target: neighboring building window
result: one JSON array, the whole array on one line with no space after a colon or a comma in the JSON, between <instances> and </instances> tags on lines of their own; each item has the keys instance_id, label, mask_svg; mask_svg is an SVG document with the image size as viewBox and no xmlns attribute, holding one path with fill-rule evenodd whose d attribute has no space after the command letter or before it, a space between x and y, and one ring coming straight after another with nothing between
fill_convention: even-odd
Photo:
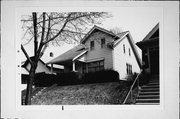
<instances>
[{"instance_id":1,"label":"neighboring building window","mask_svg":"<svg viewBox=\"0 0 180 119\"><path fill-rule=\"evenodd\" d=\"M132 74L132 65L131 65L127 63L126 62L126 66L127 74Z\"/></svg>"},{"instance_id":2,"label":"neighboring building window","mask_svg":"<svg viewBox=\"0 0 180 119\"><path fill-rule=\"evenodd\" d=\"M129 47L129 56L131 56L131 51Z\"/></svg>"},{"instance_id":3,"label":"neighboring building window","mask_svg":"<svg viewBox=\"0 0 180 119\"><path fill-rule=\"evenodd\" d=\"M101 48L104 48L105 46L105 38L102 38L101 41Z\"/></svg>"},{"instance_id":4,"label":"neighboring building window","mask_svg":"<svg viewBox=\"0 0 180 119\"><path fill-rule=\"evenodd\" d=\"M53 57L53 53L51 51L50 53L50 57Z\"/></svg>"},{"instance_id":5,"label":"neighboring building window","mask_svg":"<svg viewBox=\"0 0 180 119\"><path fill-rule=\"evenodd\" d=\"M100 60L102 61L98 61L87 63L88 71L89 72L94 72L104 70L104 60Z\"/></svg>"},{"instance_id":6,"label":"neighboring building window","mask_svg":"<svg viewBox=\"0 0 180 119\"><path fill-rule=\"evenodd\" d=\"M142 60L144 63L143 64L143 68L148 68L149 66L148 58L148 54L147 51L142 51Z\"/></svg>"},{"instance_id":7,"label":"neighboring building window","mask_svg":"<svg viewBox=\"0 0 180 119\"><path fill-rule=\"evenodd\" d=\"M125 54L125 44L123 44L123 50Z\"/></svg>"},{"instance_id":8,"label":"neighboring building window","mask_svg":"<svg viewBox=\"0 0 180 119\"><path fill-rule=\"evenodd\" d=\"M82 73L87 73L86 68L86 64L85 62L82 66Z\"/></svg>"},{"instance_id":9,"label":"neighboring building window","mask_svg":"<svg viewBox=\"0 0 180 119\"><path fill-rule=\"evenodd\" d=\"M94 48L94 41L91 41L90 44L90 50L93 50Z\"/></svg>"}]
</instances>

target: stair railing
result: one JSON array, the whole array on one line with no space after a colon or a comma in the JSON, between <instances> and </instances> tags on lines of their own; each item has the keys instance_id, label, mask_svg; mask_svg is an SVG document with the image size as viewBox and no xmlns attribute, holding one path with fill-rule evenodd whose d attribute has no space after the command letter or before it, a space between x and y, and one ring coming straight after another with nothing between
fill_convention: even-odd
<instances>
[{"instance_id":1,"label":"stair railing","mask_svg":"<svg viewBox=\"0 0 180 119\"><path fill-rule=\"evenodd\" d=\"M132 89L134 88L136 81L137 83L138 91L139 89L139 77L142 72L142 70L136 77L128 92L125 99L124 98L123 104L125 104L126 103L129 96L131 96L131 102L132 100L132 96L133 98L132 94L133 96Z\"/></svg>"}]
</instances>

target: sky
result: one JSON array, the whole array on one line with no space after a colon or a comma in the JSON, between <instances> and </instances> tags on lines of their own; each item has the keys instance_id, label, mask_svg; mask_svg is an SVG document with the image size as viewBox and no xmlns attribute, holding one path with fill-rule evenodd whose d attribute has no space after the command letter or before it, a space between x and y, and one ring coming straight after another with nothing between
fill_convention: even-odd
<instances>
[{"instance_id":1,"label":"sky","mask_svg":"<svg viewBox=\"0 0 180 119\"><path fill-rule=\"evenodd\" d=\"M106 11L110 12L112 15L112 17L104 20L101 25L97 25L108 30L113 28L118 27L120 28L124 31L130 31L130 33L135 43L143 40L143 39L158 22L161 24L162 11L160 8L156 7L115 7L105 10ZM63 44L65 45L57 46L51 46L47 48L42 58L41 58L45 63L56 57L70 49L76 45L70 44ZM34 55L33 54L32 43L29 44L25 46L25 48L30 56ZM22 59L22 61L25 61L26 59L23 53L21 53ZM49 53L52 52L53 52L54 56L53 57L49 57ZM140 57L141 55L141 50L137 47Z\"/></svg>"}]
</instances>

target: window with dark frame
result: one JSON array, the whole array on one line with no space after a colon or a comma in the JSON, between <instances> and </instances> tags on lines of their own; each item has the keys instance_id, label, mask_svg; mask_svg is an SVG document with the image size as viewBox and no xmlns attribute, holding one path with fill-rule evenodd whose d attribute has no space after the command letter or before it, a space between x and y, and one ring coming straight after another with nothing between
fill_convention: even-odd
<instances>
[{"instance_id":1,"label":"window with dark frame","mask_svg":"<svg viewBox=\"0 0 180 119\"><path fill-rule=\"evenodd\" d=\"M50 53L50 57L53 57L53 53L51 51Z\"/></svg>"},{"instance_id":2,"label":"window with dark frame","mask_svg":"<svg viewBox=\"0 0 180 119\"><path fill-rule=\"evenodd\" d=\"M102 61L98 61L87 63L88 72L94 72L104 70L104 60L100 60Z\"/></svg>"},{"instance_id":3,"label":"window with dark frame","mask_svg":"<svg viewBox=\"0 0 180 119\"><path fill-rule=\"evenodd\" d=\"M132 74L132 65L131 65L127 63L126 64L126 68L127 74Z\"/></svg>"},{"instance_id":4,"label":"window with dark frame","mask_svg":"<svg viewBox=\"0 0 180 119\"><path fill-rule=\"evenodd\" d=\"M126 71L128 75L129 73L129 68L127 62L126 64Z\"/></svg>"},{"instance_id":5,"label":"window with dark frame","mask_svg":"<svg viewBox=\"0 0 180 119\"><path fill-rule=\"evenodd\" d=\"M104 48L105 46L105 38L102 38L101 41L101 48Z\"/></svg>"},{"instance_id":6,"label":"window with dark frame","mask_svg":"<svg viewBox=\"0 0 180 119\"><path fill-rule=\"evenodd\" d=\"M91 41L90 44L90 50L94 50L94 41Z\"/></svg>"},{"instance_id":7,"label":"window with dark frame","mask_svg":"<svg viewBox=\"0 0 180 119\"><path fill-rule=\"evenodd\" d=\"M85 62L82 66L82 73L87 73L86 68L86 64Z\"/></svg>"},{"instance_id":8,"label":"window with dark frame","mask_svg":"<svg viewBox=\"0 0 180 119\"><path fill-rule=\"evenodd\" d=\"M123 44L123 49L125 55L125 44Z\"/></svg>"},{"instance_id":9,"label":"window with dark frame","mask_svg":"<svg viewBox=\"0 0 180 119\"><path fill-rule=\"evenodd\" d=\"M131 51L129 47L129 56L131 56Z\"/></svg>"}]
</instances>

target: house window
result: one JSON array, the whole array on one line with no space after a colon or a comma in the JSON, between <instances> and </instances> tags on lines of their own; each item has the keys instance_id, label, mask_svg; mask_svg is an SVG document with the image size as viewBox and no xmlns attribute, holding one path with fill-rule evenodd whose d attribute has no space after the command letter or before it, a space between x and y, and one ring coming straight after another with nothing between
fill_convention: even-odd
<instances>
[{"instance_id":1,"label":"house window","mask_svg":"<svg viewBox=\"0 0 180 119\"><path fill-rule=\"evenodd\" d=\"M90 50L93 50L94 48L94 41L91 41L90 44Z\"/></svg>"},{"instance_id":2,"label":"house window","mask_svg":"<svg viewBox=\"0 0 180 119\"><path fill-rule=\"evenodd\" d=\"M125 55L125 44L123 44L123 49Z\"/></svg>"},{"instance_id":3,"label":"house window","mask_svg":"<svg viewBox=\"0 0 180 119\"><path fill-rule=\"evenodd\" d=\"M148 68L149 67L148 56L147 52L143 51L142 52L143 56L142 54L142 60L144 63L143 64L143 68Z\"/></svg>"},{"instance_id":4,"label":"house window","mask_svg":"<svg viewBox=\"0 0 180 119\"><path fill-rule=\"evenodd\" d=\"M89 72L94 72L104 70L104 60L100 60L102 61L98 61L87 63L88 71Z\"/></svg>"},{"instance_id":5,"label":"house window","mask_svg":"<svg viewBox=\"0 0 180 119\"><path fill-rule=\"evenodd\" d=\"M105 46L105 38L102 38L101 41L101 48L104 48Z\"/></svg>"},{"instance_id":6,"label":"house window","mask_svg":"<svg viewBox=\"0 0 180 119\"><path fill-rule=\"evenodd\" d=\"M126 62L126 66L127 74L132 74L132 65L131 65L127 63Z\"/></svg>"},{"instance_id":7,"label":"house window","mask_svg":"<svg viewBox=\"0 0 180 119\"><path fill-rule=\"evenodd\" d=\"M86 64L85 62L82 66L82 73L87 73L86 70Z\"/></svg>"},{"instance_id":8,"label":"house window","mask_svg":"<svg viewBox=\"0 0 180 119\"><path fill-rule=\"evenodd\" d=\"M50 53L50 57L53 57L53 53L51 51Z\"/></svg>"},{"instance_id":9,"label":"house window","mask_svg":"<svg viewBox=\"0 0 180 119\"><path fill-rule=\"evenodd\" d=\"M131 56L131 51L129 47L129 56Z\"/></svg>"}]
</instances>

